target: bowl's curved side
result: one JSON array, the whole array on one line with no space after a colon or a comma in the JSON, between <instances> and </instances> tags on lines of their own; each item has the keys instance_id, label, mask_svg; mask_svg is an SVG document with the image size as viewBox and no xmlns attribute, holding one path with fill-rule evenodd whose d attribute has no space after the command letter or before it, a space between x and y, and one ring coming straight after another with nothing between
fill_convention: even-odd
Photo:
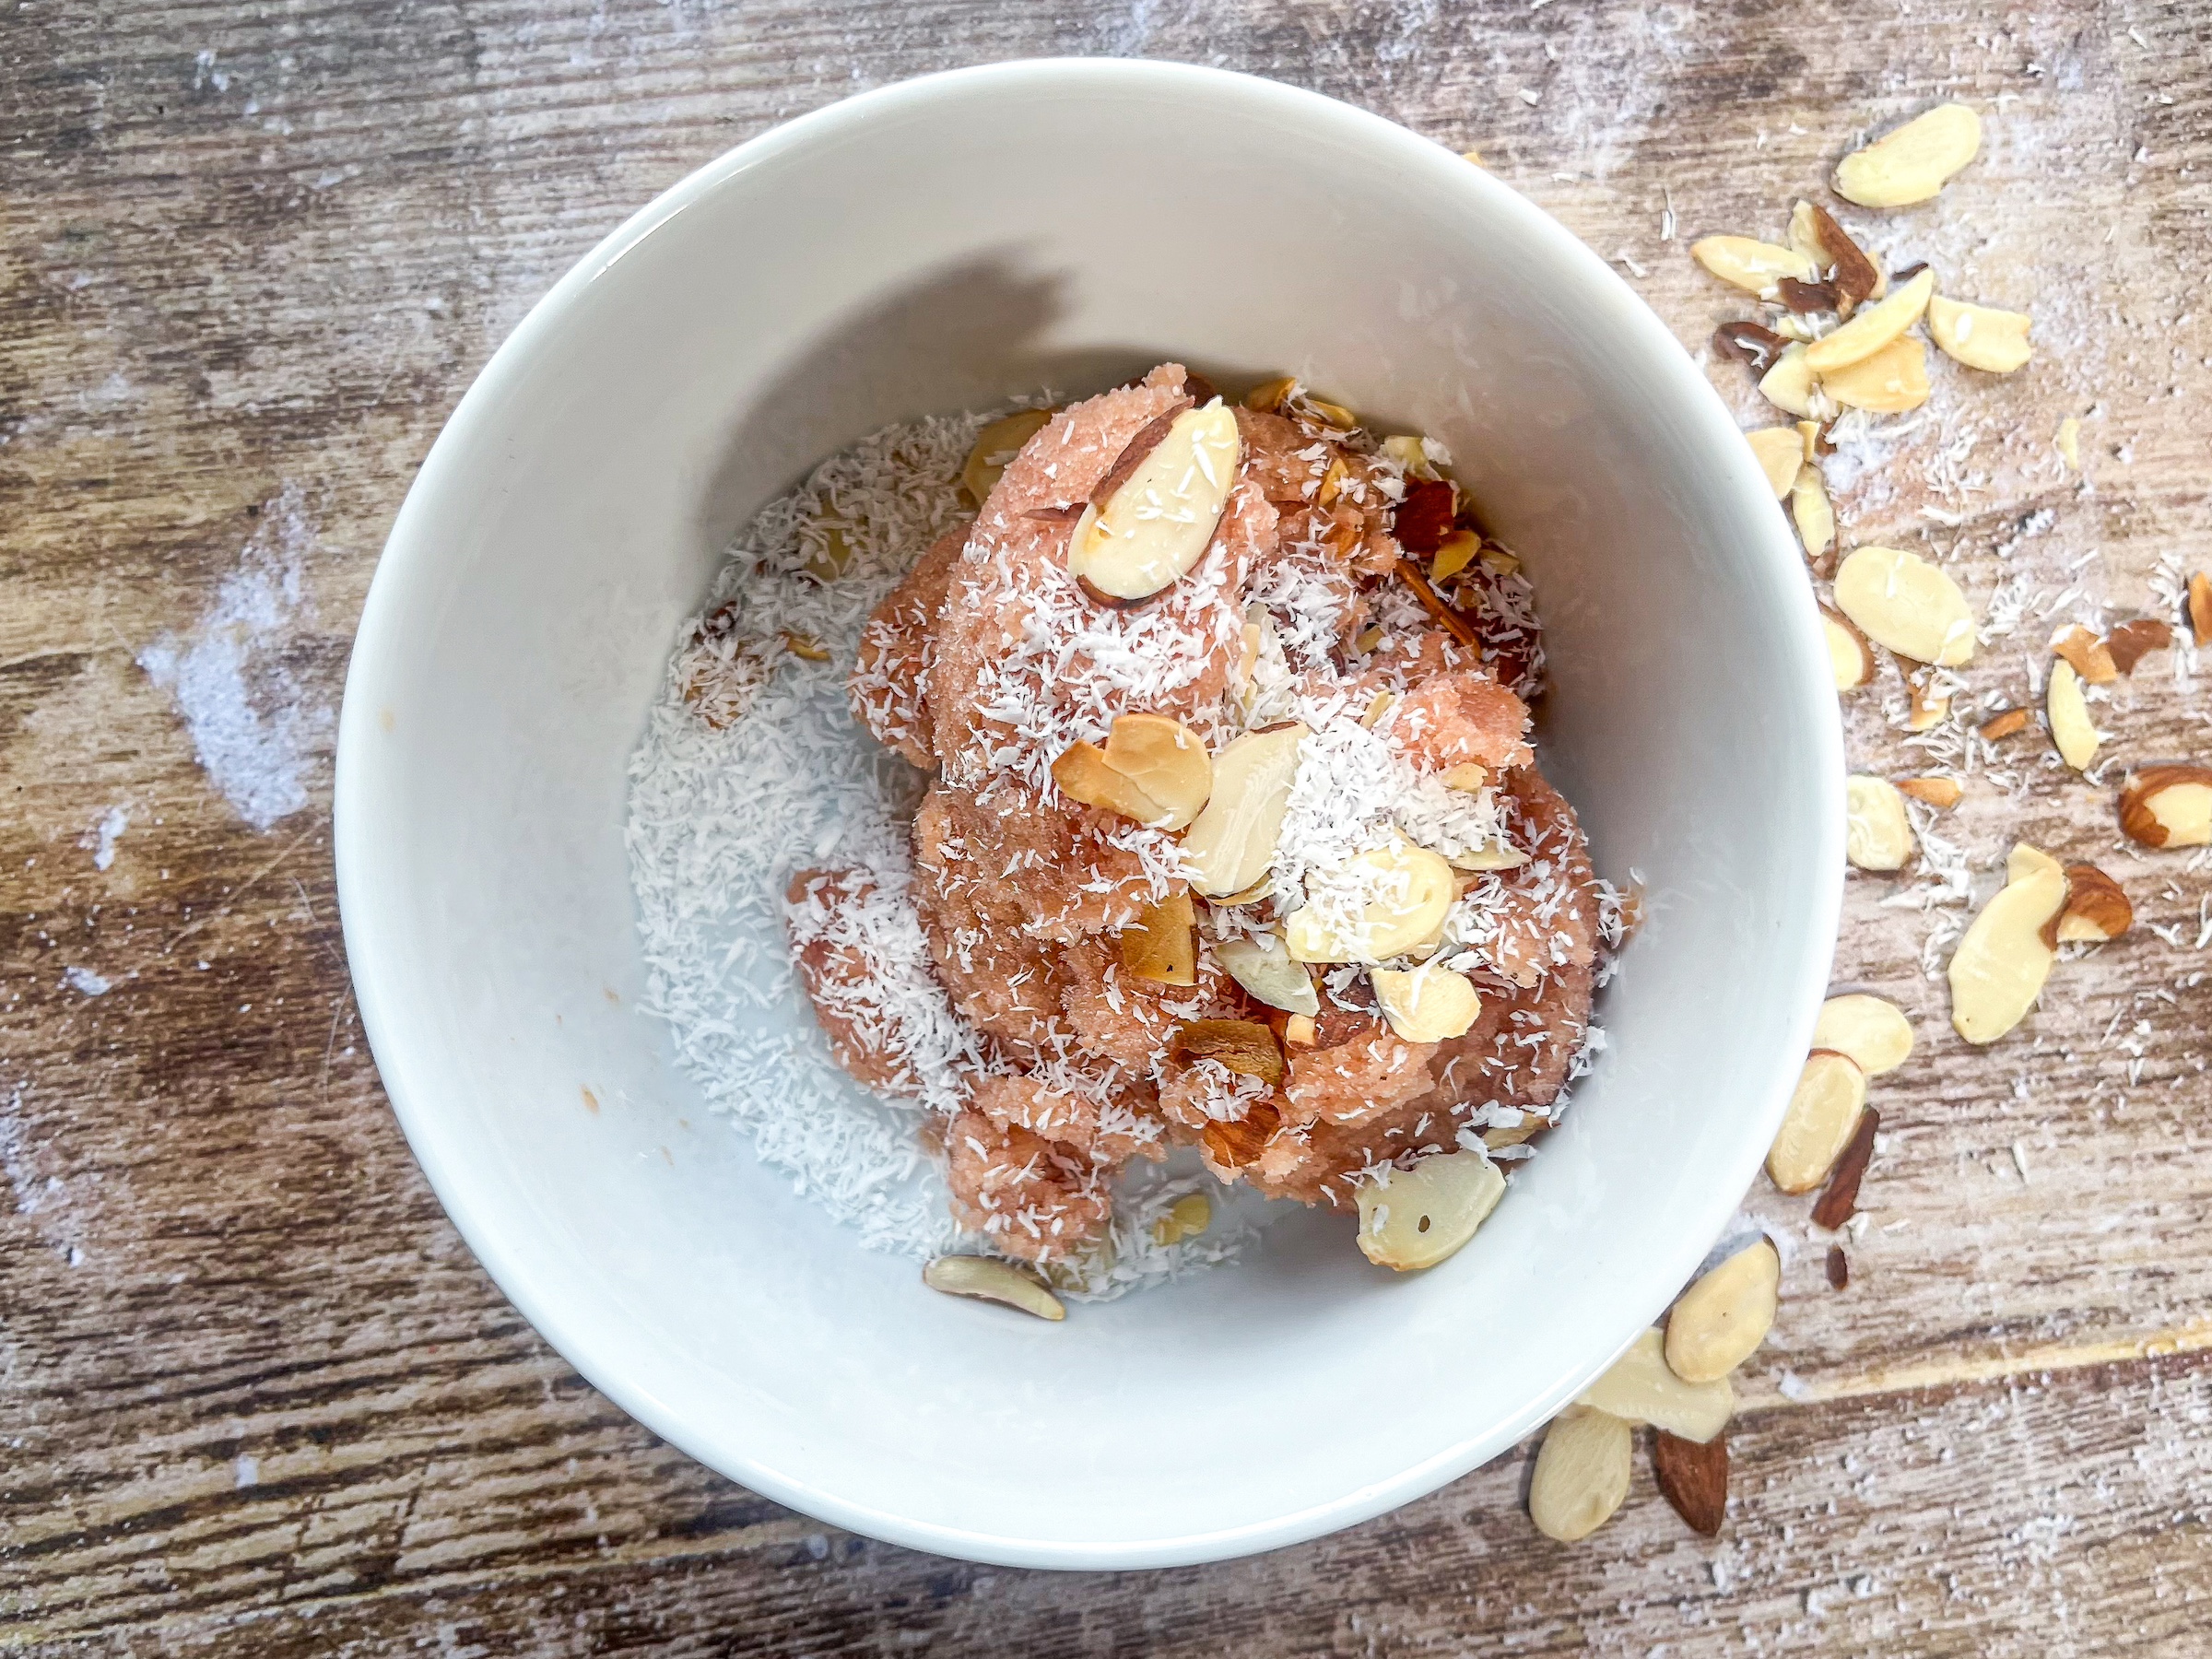
<instances>
[{"instance_id":1,"label":"bowl's curved side","mask_svg":"<svg viewBox=\"0 0 2212 1659\"><path fill-rule=\"evenodd\" d=\"M1277 84L1179 65L1056 60L959 71L857 97L742 146L680 183L604 241L533 311L465 396L403 505L363 612L340 724L335 818L340 904L365 1027L400 1122L455 1225L524 1314L595 1385L671 1442L779 1501L896 1543L1008 1564L1108 1569L1197 1561L1288 1544L1384 1511L1495 1455L1569 1400L1692 1271L1755 1172L1801 1062L1832 951L1843 867L1841 745L1818 619L1793 539L1723 406L1664 327L1597 257L1487 173L1374 116ZM1045 1328L913 1292L911 1265L863 1254L700 1115L645 1020L623 854L624 765L673 634L739 519L818 455L891 418L1121 375L1156 355L1185 354L1221 377L1301 371L1363 408L1446 436L1497 529L1527 555L1544 604L1557 689L1546 724L1547 765L1584 813L1603 868L1643 876L1647 919L1606 1007L1613 1044L1570 1115L1474 1246L1430 1274L1385 1283L1323 1227L1294 1231L1258 1260ZM1223 1437L1215 1426L1265 1393L1269 1433Z\"/></svg>"}]
</instances>

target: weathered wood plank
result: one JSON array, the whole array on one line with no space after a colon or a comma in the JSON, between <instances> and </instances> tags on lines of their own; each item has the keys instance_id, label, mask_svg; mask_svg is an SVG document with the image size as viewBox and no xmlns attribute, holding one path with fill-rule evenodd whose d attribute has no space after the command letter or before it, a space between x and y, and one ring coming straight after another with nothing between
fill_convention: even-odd
<instances>
[{"instance_id":1,"label":"weathered wood plank","mask_svg":"<svg viewBox=\"0 0 2212 1659\"><path fill-rule=\"evenodd\" d=\"M1949 550L1974 597L2079 586L2118 616L2149 606L2159 559L2212 567L2203 409L2212 384L2212 329L2194 289L2212 243L2212 40L2196 7L2115 3L1990 18L1954 0L1903 9L1512 3L1006 7L878 0L859 7L490 2L64 6L34 0L0 29L7 113L0 289L0 1160L13 1200L0 1218L0 1633L41 1650L371 1652L430 1639L477 1651L1215 1653L1640 1652L2189 1653L2208 1615L2206 1349L2212 1313L2211 986L2195 929L2212 871L2115 847L2108 793L2048 771L2024 735L2018 793L1980 780L1948 826L1984 884L2013 836L2107 865L2158 926L2064 968L2030 1028L1986 1056L1958 1044L1919 959L1928 918L1880 903L1896 883L1853 877L1837 969L1913 1012L1924 1050L1876 1089L1886 1120L1846 1292L1830 1292L1804 1200L1747 1200L1793 1247L1777 1339L1747 1376L1735 1510L1721 1545L1692 1540L1649 1490L1578 1551L1546 1545L1519 1514L1522 1457L1343 1536L1224 1568L1109 1578L977 1571L819 1531L674 1454L585 1388L509 1310L445 1224L381 1101L347 995L328 865L326 727L377 546L418 458L472 372L545 286L635 206L730 143L853 89L941 66L1043 51L1135 52L1227 63L1345 96L1486 160L1611 258L1693 349L1735 306L1681 251L1705 230L1775 231L1853 129L1956 92L1990 112L1987 152L1937 208L1893 216L1879 245L2038 318L2039 363L2004 383L1938 367L1938 415L1888 464L1835 468L1847 536ZM302 598L253 641L253 671L288 679L300 806L258 832L217 789L142 653L206 636L228 582L293 560ZM2212 750L2211 670L2178 687L2155 657L2100 715L2123 759ZM2040 618L1990 653L1974 688L2026 703ZM1923 771L1863 695L1847 720L1855 765ZM107 870L78 840L113 806L130 815ZM2052 453L2063 416L2080 418L2088 490ZM1739 370L1714 364L1715 382L1763 423ZM71 966L114 982L95 999L65 982Z\"/></svg>"}]
</instances>

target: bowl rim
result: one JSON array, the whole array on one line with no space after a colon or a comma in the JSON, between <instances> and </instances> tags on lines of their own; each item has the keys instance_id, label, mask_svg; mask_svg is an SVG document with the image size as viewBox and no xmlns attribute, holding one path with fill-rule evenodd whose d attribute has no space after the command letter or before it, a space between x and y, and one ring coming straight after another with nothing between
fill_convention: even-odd
<instances>
[{"instance_id":1,"label":"bowl rim","mask_svg":"<svg viewBox=\"0 0 2212 1659\"><path fill-rule=\"evenodd\" d=\"M1551 257L1582 268L1610 325L1655 365L1685 423L1708 440L1716 460L1739 430L1720 397L1662 321L1601 257L1521 194L1436 143L1384 117L1312 90L1240 72L1160 60L1044 57L947 70L875 88L780 124L707 161L638 209L580 259L538 300L487 361L441 429L396 515L370 582L347 675L334 768L333 843L342 928L362 1027L393 1112L442 1207L484 1269L535 1331L595 1388L657 1436L747 1488L827 1524L920 1550L1004 1566L1091 1571L1182 1566L1253 1554L1320 1536L1395 1509L1494 1459L1570 1402L1610 1358L1559 1382L1482 1438L1420 1459L1394 1475L1288 1513L1217 1531L1100 1542L1050 1542L992 1535L884 1512L754 1461L740 1448L680 1417L590 1317L572 1318L559 1298L541 1294L516 1242L502 1236L491 1189L446 1140L432 1083L411 1075L405 1019L386 1004L384 974L405 971L360 921L376 904L362 870L374 824L369 778L375 712L384 699L383 670L406 626L407 591L439 552L428 501L479 426L488 423L584 289L663 226L745 171L809 147L837 143L877 121L926 104L1059 84L1072 88L1239 100L1254 112L1334 126L1347 140L1433 171L1441 191L1458 190ZM1817 717L1831 696L1817 609L1808 602L1789 624L1797 685L1781 688L1806 705L1824 800L1803 953L1790 970L1804 987L1795 1040L1779 1053L1805 1049L1830 971L1843 887L1843 764L1840 721ZM1766 1148L1747 1144L1664 1265L1676 1284L1688 1279L1735 1211ZM1763 511L1776 557L1798 562L1780 515L1758 483L1747 454L1733 486L1748 523ZM1771 1117L1779 1124L1789 1078L1777 1067Z\"/></svg>"}]
</instances>

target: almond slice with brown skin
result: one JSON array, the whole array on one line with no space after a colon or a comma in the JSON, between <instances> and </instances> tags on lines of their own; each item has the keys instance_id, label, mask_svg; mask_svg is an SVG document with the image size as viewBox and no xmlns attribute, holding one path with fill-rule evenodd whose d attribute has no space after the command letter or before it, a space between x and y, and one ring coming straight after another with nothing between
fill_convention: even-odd
<instances>
[{"instance_id":1,"label":"almond slice with brown skin","mask_svg":"<svg viewBox=\"0 0 2212 1659\"><path fill-rule=\"evenodd\" d=\"M1704 1443L1724 1430L1735 1408L1734 1390L1726 1378L1699 1382L1687 1382L1674 1372L1665 1358L1665 1334L1656 1327L1643 1331L1613 1365L1578 1396L1577 1404L1601 1410L1629 1422L1649 1425Z\"/></svg>"},{"instance_id":2,"label":"almond slice with brown skin","mask_svg":"<svg viewBox=\"0 0 2212 1659\"><path fill-rule=\"evenodd\" d=\"M2053 947L2045 938L2045 929L2065 905L2067 885L2064 868L2043 853L2023 843L2015 846L2007 865L2007 883L1975 917L1954 952L1947 972L1952 996L1952 1023L1962 1039L1980 1045L1994 1042L2014 1029L2033 1006L2055 960Z\"/></svg>"},{"instance_id":3,"label":"almond slice with brown skin","mask_svg":"<svg viewBox=\"0 0 2212 1659\"><path fill-rule=\"evenodd\" d=\"M1011 1264L994 1258L971 1255L951 1255L935 1258L924 1266L922 1278L928 1288L954 1296L994 1301L1046 1320L1056 1322L1065 1320L1065 1307L1043 1284Z\"/></svg>"},{"instance_id":4,"label":"almond slice with brown skin","mask_svg":"<svg viewBox=\"0 0 2212 1659\"><path fill-rule=\"evenodd\" d=\"M1834 172L1834 187L1839 194L1858 205L1874 208L1905 206L1934 198L1948 180L1972 161L1982 141L1979 114L1964 104L1945 103L1928 111L1863 148L1843 157Z\"/></svg>"},{"instance_id":5,"label":"almond slice with brown skin","mask_svg":"<svg viewBox=\"0 0 2212 1659\"><path fill-rule=\"evenodd\" d=\"M1765 1164L1778 1190L1794 1194L1810 1191L1824 1180L1851 1138L1867 1098L1865 1072L1848 1055L1830 1050L1815 1050L1808 1057Z\"/></svg>"},{"instance_id":6,"label":"almond slice with brown skin","mask_svg":"<svg viewBox=\"0 0 2212 1659\"><path fill-rule=\"evenodd\" d=\"M1465 1246L1492 1212L1506 1190L1502 1171L1481 1151L1468 1150L1421 1158L1408 1170L1393 1170L1386 1182L1364 1181L1358 1189L1359 1247L1370 1262L1402 1272L1434 1266Z\"/></svg>"},{"instance_id":7,"label":"almond slice with brown skin","mask_svg":"<svg viewBox=\"0 0 2212 1659\"><path fill-rule=\"evenodd\" d=\"M1866 636L1913 662L1957 667L1971 660L1976 647L1974 615L1963 593L1943 570L1910 552L1876 546L1860 547L1843 559L1834 580L1835 604Z\"/></svg>"},{"instance_id":8,"label":"almond slice with brown skin","mask_svg":"<svg viewBox=\"0 0 2212 1659\"><path fill-rule=\"evenodd\" d=\"M1956 806L1963 796L1963 786L1958 779L1946 776L1928 776L1900 780L1896 785L1900 793L1943 811Z\"/></svg>"},{"instance_id":9,"label":"almond slice with brown skin","mask_svg":"<svg viewBox=\"0 0 2212 1659\"><path fill-rule=\"evenodd\" d=\"M1632 1476L1632 1430L1628 1423L1601 1411L1571 1406L1548 1426L1531 1479L1529 1507L1532 1521L1542 1534L1561 1543L1576 1543L1594 1533L1617 1512L1628 1494Z\"/></svg>"},{"instance_id":10,"label":"almond slice with brown skin","mask_svg":"<svg viewBox=\"0 0 2212 1659\"><path fill-rule=\"evenodd\" d=\"M1089 589L1118 602L1138 602L1164 590L1196 566L1213 537L1236 475L1241 447L1233 412L1218 403L1176 415L1169 428L1105 500L1087 507L1077 524L1068 554L1068 571Z\"/></svg>"},{"instance_id":11,"label":"almond slice with brown skin","mask_svg":"<svg viewBox=\"0 0 2212 1659\"><path fill-rule=\"evenodd\" d=\"M1734 286L1762 296L1774 291L1781 278L1786 276L1810 282L1818 276L1812 261L1792 249L1745 237L1723 235L1703 238L1690 245L1691 257L1711 273Z\"/></svg>"},{"instance_id":12,"label":"almond slice with brown skin","mask_svg":"<svg viewBox=\"0 0 2212 1659\"><path fill-rule=\"evenodd\" d=\"M1831 280L1841 298L1854 307L1872 298L1880 298L1885 285L1879 268L1829 213L1816 204L1801 203L1800 206L1808 209L1813 235L1833 269Z\"/></svg>"},{"instance_id":13,"label":"almond slice with brown skin","mask_svg":"<svg viewBox=\"0 0 2212 1659\"><path fill-rule=\"evenodd\" d=\"M1929 335L1944 353L1969 368L1998 374L2008 373L2026 364L2032 356L2029 337L2030 318L2022 313L1954 301L1940 296L1932 296L1926 312Z\"/></svg>"},{"instance_id":14,"label":"almond slice with brown skin","mask_svg":"<svg viewBox=\"0 0 2212 1659\"><path fill-rule=\"evenodd\" d=\"M2085 627L2076 624L2059 629L2051 640L2051 648L2054 654L2071 665L2083 681L2091 684L2109 684L2118 677L2120 668L2109 645Z\"/></svg>"},{"instance_id":15,"label":"almond slice with brown skin","mask_svg":"<svg viewBox=\"0 0 2212 1659\"><path fill-rule=\"evenodd\" d=\"M1847 1054L1870 1077L1897 1068L1911 1055L1915 1039L1910 1020L1895 1005L1883 998L1866 994L1852 994L1828 999L1823 1005L1815 1028L1812 1046Z\"/></svg>"},{"instance_id":16,"label":"almond slice with brown skin","mask_svg":"<svg viewBox=\"0 0 2212 1659\"><path fill-rule=\"evenodd\" d=\"M1197 955L1194 910L1188 890L1179 890L1165 900L1141 908L1136 922L1118 935L1118 945L1123 969L1134 978L1158 983L1186 987L1196 985Z\"/></svg>"},{"instance_id":17,"label":"almond slice with brown skin","mask_svg":"<svg viewBox=\"0 0 2212 1659\"><path fill-rule=\"evenodd\" d=\"M1302 724L1289 723L1237 737L1212 758L1213 788L1205 806L1182 841L1182 855L1193 888L1203 896L1217 897L1241 892L1267 876L1298 769L1300 747L1310 732Z\"/></svg>"},{"instance_id":18,"label":"almond slice with brown skin","mask_svg":"<svg viewBox=\"0 0 2212 1659\"><path fill-rule=\"evenodd\" d=\"M1683 1293L1668 1314L1664 1352L1669 1369L1686 1382L1709 1382L1726 1376L1760 1347L1772 1324L1779 1302L1780 1257L1771 1241L1762 1238L1707 1272Z\"/></svg>"},{"instance_id":19,"label":"almond slice with brown skin","mask_svg":"<svg viewBox=\"0 0 2212 1659\"><path fill-rule=\"evenodd\" d=\"M1669 1505L1690 1529L1707 1537L1717 1536L1724 1523L1730 1460L1724 1433L1703 1444L1656 1430L1651 1453L1655 1484Z\"/></svg>"},{"instance_id":20,"label":"almond slice with brown skin","mask_svg":"<svg viewBox=\"0 0 2212 1659\"><path fill-rule=\"evenodd\" d=\"M2075 864L2065 868L2067 888L2065 908L2046 933L2046 943L2103 943L2123 935L2132 925L2134 915L2132 903L2116 881L2093 864Z\"/></svg>"},{"instance_id":21,"label":"almond slice with brown skin","mask_svg":"<svg viewBox=\"0 0 2212 1659\"><path fill-rule=\"evenodd\" d=\"M2168 648L2172 642L2172 629L2165 621L2156 618L2138 618L2114 628L2106 638L2105 644L2119 673L2131 676L2142 657L2152 652Z\"/></svg>"},{"instance_id":22,"label":"almond slice with brown skin","mask_svg":"<svg viewBox=\"0 0 2212 1659\"><path fill-rule=\"evenodd\" d=\"M1872 872L1888 873L1901 869L1912 855L1918 844L1897 788L1885 780L1868 775L1853 775L1847 780L1846 858L1856 867Z\"/></svg>"},{"instance_id":23,"label":"almond slice with brown skin","mask_svg":"<svg viewBox=\"0 0 2212 1659\"><path fill-rule=\"evenodd\" d=\"M1747 432L1747 440L1764 474L1770 488L1778 500L1786 498L1790 493L1803 462L1801 437L1794 427L1771 427Z\"/></svg>"},{"instance_id":24,"label":"almond slice with brown skin","mask_svg":"<svg viewBox=\"0 0 2212 1659\"><path fill-rule=\"evenodd\" d=\"M1822 606L1823 629L1835 686L1840 692L1869 684L1876 674L1876 663L1868 641L1840 613Z\"/></svg>"},{"instance_id":25,"label":"almond slice with brown skin","mask_svg":"<svg viewBox=\"0 0 2212 1659\"><path fill-rule=\"evenodd\" d=\"M2046 695L2046 712L2054 745L2068 766L2084 772L2093 762L2101 739L2093 724L2079 677L2070 662L2062 659L2053 662Z\"/></svg>"},{"instance_id":26,"label":"almond slice with brown skin","mask_svg":"<svg viewBox=\"0 0 2212 1659\"><path fill-rule=\"evenodd\" d=\"M1867 357L1820 377L1819 387L1837 404L1875 413L1896 414L1910 412L1926 402L1931 393L1925 348L1917 337L1907 335L1895 340Z\"/></svg>"},{"instance_id":27,"label":"almond slice with brown skin","mask_svg":"<svg viewBox=\"0 0 2212 1659\"><path fill-rule=\"evenodd\" d=\"M1874 355L1902 336L1923 316L1933 294L1934 277L1932 271L1923 271L1883 300L1863 309L1849 322L1807 347L1806 366L1825 382L1838 371Z\"/></svg>"},{"instance_id":28,"label":"almond slice with brown skin","mask_svg":"<svg viewBox=\"0 0 2212 1659\"><path fill-rule=\"evenodd\" d=\"M1856 1212L1856 1200L1874 1150L1880 1124L1879 1111L1869 1105L1863 1111L1851 1139L1834 1165L1826 1188L1811 1211L1814 1223L1830 1231L1840 1230Z\"/></svg>"},{"instance_id":29,"label":"almond slice with brown skin","mask_svg":"<svg viewBox=\"0 0 2212 1659\"><path fill-rule=\"evenodd\" d=\"M2143 845L2158 848L2212 844L2212 768L2191 764L2148 767L2128 780L2119 799L2123 830Z\"/></svg>"}]
</instances>

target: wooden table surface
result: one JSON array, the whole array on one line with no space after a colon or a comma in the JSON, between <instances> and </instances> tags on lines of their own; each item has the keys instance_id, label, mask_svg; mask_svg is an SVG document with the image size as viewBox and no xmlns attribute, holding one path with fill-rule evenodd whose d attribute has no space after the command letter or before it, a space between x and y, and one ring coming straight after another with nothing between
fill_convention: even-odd
<instances>
[{"instance_id":1,"label":"wooden table surface","mask_svg":"<svg viewBox=\"0 0 2212 1659\"><path fill-rule=\"evenodd\" d=\"M2015 835L2118 875L2147 925L2058 973L2041 1011L1996 1051L1968 1052L1918 959L1931 924L1889 878L1853 878L1836 977L1881 988L1917 1017L1922 1052L1875 1090L1887 1124L1840 1294L1802 1200L1747 1199L1793 1247L1776 1336L1747 1373L1731 1515L1717 1542L1692 1536L1639 1476L1627 1507L1580 1547L1546 1542L1522 1511L1527 1448L1387 1518L1257 1559L1168 1572L1068 1576L975 1568L831 1532L707 1473L625 1418L536 1338L461 1245L403 1145L354 1019L335 907L328 834L331 728L356 613L411 471L470 378L533 300L604 231L700 162L782 119L921 70L1033 53L1139 53L1225 64L1326 90L1485 159L1618 265L1693 350L1736 307L1684 253L1708 229L1773 234L1859 131L1950 94L1985 111L1985 152L1936 206L1876 217L1889 252L1936 257L1949 288L2037 313L2039 361L2002 383L1941 365L1934 414L1884 462L1838 460L1845 537L1948 549L1971 594L2074 592L1971 671L1977 694L2019 701L2053 620L2153 609L2157 562L2211 566L2212 27L2201 4L1661 4L1652 0L1119 0L1024 8L929 0L802 6L784 0L24 0L0 20L0 1642L44 1653L733 1653L1936 1654L2212 1653L2212 991L2205 860L2119 849L2111 793L2047 764L2032 730L1948 821L1984 892ZM2185 681L2154 657L2100 713L2121 760L2212 753L2211 656ZM1877 687L1848 715L1854 764L1894 775L1921 768L1876 714ZM2064 415L2081 418L2082 476L2058 465L2051 437ZM1750 418L1742 370L1711 368Z\"/></svg>"}]
</instances>

